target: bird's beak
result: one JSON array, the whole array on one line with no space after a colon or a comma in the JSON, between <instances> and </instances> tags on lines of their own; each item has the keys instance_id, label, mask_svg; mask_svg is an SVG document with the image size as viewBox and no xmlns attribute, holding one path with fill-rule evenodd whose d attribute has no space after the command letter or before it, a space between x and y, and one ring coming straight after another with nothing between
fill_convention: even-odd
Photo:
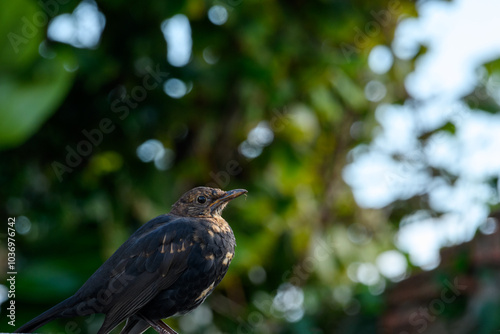
<instances>
[{"instance_id":1,"label":"bird's beak","mask_svg":"<svg viewBox=\"0 0 500 334\"><path fill-rule=\"evenodd\" d=\"M223 204L228 202L242 195L247 193L248 191L244 189L233 189L235 190L226 191L224 195L216 200L212 203L210 204L210 208L213 209L218 207Z\"/></svg>"}]
</instances>

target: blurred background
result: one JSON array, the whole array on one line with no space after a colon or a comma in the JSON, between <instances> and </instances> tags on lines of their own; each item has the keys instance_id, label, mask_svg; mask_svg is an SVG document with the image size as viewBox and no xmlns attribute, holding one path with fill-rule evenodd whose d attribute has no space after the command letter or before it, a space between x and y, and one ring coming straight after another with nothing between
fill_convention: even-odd
<instances>
[{"instance_id":1,"label":"blurred background","mask_svg":"<svg viewBox=\"0 0 500 334\"><path fill-rule=\"evenodd\" d=\"M186 316L166 321L181 333L486 333L500 329L500 234L499 230L500 110L500 4L493 0L417 1L320 0L314 1L194 0L162 1L20 0L0 3L0 214L2 221L0 288L1 315L0 333L14 330L8 323L7 217L16 218L16 327L73 294L86 280L140 225L165 212L188 189L199 185L249 189L247 199L234 201L223 214L234 230L238 246L227 277L200 308ZM42 328L41 332L95 333L104 318L97 316L55 321Z\"/></svg>"}]
</instances>

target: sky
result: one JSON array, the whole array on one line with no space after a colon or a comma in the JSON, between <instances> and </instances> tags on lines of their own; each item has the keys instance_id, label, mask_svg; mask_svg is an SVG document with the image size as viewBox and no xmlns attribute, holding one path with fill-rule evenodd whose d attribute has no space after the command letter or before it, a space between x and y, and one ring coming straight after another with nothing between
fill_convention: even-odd
<instances>
[{"instance_id":1,"label":"sky","mask_svg":"<svg viewBox=\"0 0 500 334\"><path fill-rule=\"evenodd\" d=\"M403 104L380 103L376 109L376 119L379 125L370 144L357 147L349 154L353 162L344 169L343 178L352 188L357 204L367 208L382 208L398 200L404 200L417 195L428 194L431 208L436 214L427 210L419 210L402 219L394 242L399 250L408 254L412 263L425 269L432 269L439 264L439 248L470 240L480 226L484 228L490 205L498 203L500 186L492 187L490 181L500 176L500 115L472 109L462 101L463 97L472 93L477 85L485 86L489 96L477 95L476 99L492 98L499 102L500 88L500 74L489 76L482 64L500 58L500 21L497 16L500 11L500 2L492 0L455 0L451 1L421 1L417 3L418 17L404 19L399 23L391 46L377 46L370 52L369 65L373 72L382 74L389 70L394 57L405 60L413 59L422 46L428 50L417 58L414 71L406 77L405 87L411 98ZM456 126L455 134L439 130L424 142L417 140L420 135L440 128L449 122ZM444 170L457 177L453 185L447 178L431 176L428 166ZM377 101L377 90L372 87L364 90L368 100ZM492 233L496 228L491 227L480 229L485 233ZM392 158L396 154L405 157L402 162Z\"/></svg>"}]
</instances>

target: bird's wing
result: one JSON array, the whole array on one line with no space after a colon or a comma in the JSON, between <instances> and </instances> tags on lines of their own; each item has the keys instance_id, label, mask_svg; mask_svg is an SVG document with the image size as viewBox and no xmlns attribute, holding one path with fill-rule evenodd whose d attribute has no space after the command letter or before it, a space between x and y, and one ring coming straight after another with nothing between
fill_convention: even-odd
<instances>
[{"instance_id":1,"label":"bird's wing","mask_svg":"<svg viewBox=\"0 0 500 334\"><path fill-rule=\"evenodd\" d=\"M161 291L172 285L187 268L188 258L193 245L194 226L187 220L181 218L149 230L138 231L121 247L115 253L102 267L110 266L109 270L102 268L108 275L108 282L96 295L96 301L104 304L103 310L106 315L105 321L98 333L107 333L123 321L135 313L155 297Z\"/></svg>"}]
</instances>

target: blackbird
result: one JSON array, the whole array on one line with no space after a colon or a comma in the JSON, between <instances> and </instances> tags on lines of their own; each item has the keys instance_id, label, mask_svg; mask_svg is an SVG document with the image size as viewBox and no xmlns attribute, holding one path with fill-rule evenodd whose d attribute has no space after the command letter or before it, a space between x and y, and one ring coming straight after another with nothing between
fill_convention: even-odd
<instances>
[{"instance_id":1,"label":"blackbird","mask_svg":"<svg viewBox=\"0 0 500 334\"><path fill-rule=\"evenodd\" d=\"M138 229L84 284L75 294L17 329L16 333L31 332L54 319L89 315L96 313L105 313L105 320L97 334L108 333L125 320L128 321L120 333L141 333L150 327L163 334L177 333L160 319L187 313L199 306L222 280L234 255L235 239L231 228L221 215L228 202L247 192L244 188L227 191L206 187L197 187L185 193L172 207L170 213L156 217Z\"/></svg>"}]
</instances>

